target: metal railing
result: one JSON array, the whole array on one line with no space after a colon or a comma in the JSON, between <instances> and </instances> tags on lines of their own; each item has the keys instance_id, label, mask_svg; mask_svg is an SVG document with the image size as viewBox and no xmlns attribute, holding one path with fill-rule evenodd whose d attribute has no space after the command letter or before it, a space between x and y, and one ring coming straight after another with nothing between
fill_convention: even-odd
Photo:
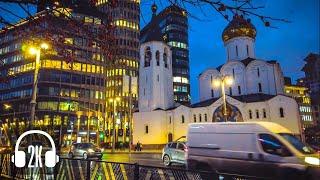
<instances>
[{"instance_id":1,"label":"metal railing","mask_svg":"<svg viewBox=\"0 0 320 180\"><path fill-rule=\"evenodd\" d=\"M44 180L103 180L107 179L116 180L188 180L203 180L226 179L257 179L255 178L236 175L220 174L216 172L197 171L182 169L150 166L137 164L112 162L92 159L87 160L79 159L61 158L54 168L49 168L45 167L39 168L30 168L26 167L22 168L17 168L11 161L11 154L0 154L0 161L1 164L0 169L1 174L0 178L21 179Z\"/></svg>"}]
</instances>

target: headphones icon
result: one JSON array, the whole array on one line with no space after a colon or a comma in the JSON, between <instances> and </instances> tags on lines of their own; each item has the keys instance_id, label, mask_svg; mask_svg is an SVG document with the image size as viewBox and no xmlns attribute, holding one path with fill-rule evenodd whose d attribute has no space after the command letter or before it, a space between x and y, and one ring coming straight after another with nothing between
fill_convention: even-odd
<instances>
[{"instance_id":1,"label":"headphones icon","mask_svg":"<svg viewBox=\"0 0 320 180\"><path fill-rule=\"evenodd\" d=\"M23 133L18 139L15 146L15 154L11 156L11 160L15 165L17 167L24 167L25 165L26 155L24 151L19 151L19 145L22 139L26 136L30 134L40 134L46 136L49 140L51 144L52 150L45 153L45 166L48 167L54 167L59 161L59 157L60 156L56 155L56 150L54 142L51 136L47 133L43 131L39 130L31 130Z\"/></svg>"}]
</instances>

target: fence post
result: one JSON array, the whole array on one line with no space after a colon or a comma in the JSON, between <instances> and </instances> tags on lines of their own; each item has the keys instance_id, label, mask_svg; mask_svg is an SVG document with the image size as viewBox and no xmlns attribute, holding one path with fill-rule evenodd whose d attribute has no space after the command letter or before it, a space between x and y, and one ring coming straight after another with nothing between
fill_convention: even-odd
<instances>
[{"instance_id":1,"label":"fence post","mask_svg":"<svg viewBox=\"0 0 320 180\"><path fill-rule=\"evenodd\" d=\"M86 179L89 180L90 180L90 172L91 174L90 169L91 169L90 165L91 163L90 162L92 161L88 160L87 161L87 175Z\"/></svg>"},{"instance_id":2,"label":"fence post","mask_svg":"<svg viewBox=\"0 0 320 180\"><path fill-rule=\"evenodd\" d=\"M134 180L139 180L139 165L140 164L136 163L134 165Z\"/></svg>"}]
</instances>

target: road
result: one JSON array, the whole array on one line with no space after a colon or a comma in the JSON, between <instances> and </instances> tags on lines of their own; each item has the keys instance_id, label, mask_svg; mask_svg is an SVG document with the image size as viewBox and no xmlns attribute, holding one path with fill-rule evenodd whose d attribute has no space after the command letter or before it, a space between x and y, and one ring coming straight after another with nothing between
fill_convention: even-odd
<instances>
[{"instance_id":1,"label":"road","mask_svg":"<svg viewBox=\"0 0 320 180\"><path fill-rule=\"evenodd\" d=\"M155 166L160 167L164 167L164 166L161 159L161 154L159 153L151 153L147 152L149 153L131 153L133 154L125 153L104 153L102 160L104 161L113 162L132 163L137 163L143 165ZM65 153L59 156L67 158L67 154Z\"/></svg>"},{"instance_id":2,"label":"road","mask_svg":"<svg viewBox=\"0 0 320 180\"><path fill-rule=\"evenodd\" d=\"M136 153L129 155L131 154L125 153L119 154L115 154L107 153L109 154L104 154L102 160L113 162L120 162L133 163L137 163L142 165L159 166L163 167L163 164L161 158L161 154L147 153Z\"/></svg>"}]
</instances>

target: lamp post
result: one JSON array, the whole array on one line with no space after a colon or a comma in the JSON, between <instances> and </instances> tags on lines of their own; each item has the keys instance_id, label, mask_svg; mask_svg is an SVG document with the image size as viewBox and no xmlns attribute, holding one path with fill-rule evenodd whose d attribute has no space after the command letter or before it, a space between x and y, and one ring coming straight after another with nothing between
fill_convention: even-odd
<instances>
[{"instance_id":1,"label":"lamp post","mask_svg":"<svg viewBox=\"0 0 320 180\"><path fill-rule=\"evenodd\" d=\"M218 78L214 80L213 85L215 87L219 87L219 86L221 87L221 91L223 99L223 110L224 120L226 123L227 119L227 107L226 98L225 89L225 85L232 85L233 81L233 79L229 76L223 75Z\"/></svg>"},{"instance_id":2,"label":"lamp post","mask_svg":"<svg viewBox=\"0 0 320 180\"><path fill-rule=\"evenodd\" d=\"M29 54L37 56L36 57L35 63L34 78L32 92L32 98L30 103L31 105L31 121L29 125L29 126L30 131L33 127L34 122L35 118L35 113L36 103L37 93L38 79L38 75L40 67L40 57L42 48L44 50L45 50L49 48L49 45L45 43L41 43L39 47L30 47L29 50Z\"/></svg>"},{"instance_id":3,"label":"lamp post","mask_svg":"<svg viewBox=\"0 0 320 180\"><path fill-rule=\"evenodd\" d=\"M113 128L112 147L112 151L110 152L114 153L115 151L116 134L116 129L115 131L116 125L114 124L116 124L115 120L116 110L116 103L120 101L121 100L120 97L115 97L117 98L113 98L109 99L109 103L110 101L113 105L113 113L112 120Z\"/></svg>"}]
</instances>

